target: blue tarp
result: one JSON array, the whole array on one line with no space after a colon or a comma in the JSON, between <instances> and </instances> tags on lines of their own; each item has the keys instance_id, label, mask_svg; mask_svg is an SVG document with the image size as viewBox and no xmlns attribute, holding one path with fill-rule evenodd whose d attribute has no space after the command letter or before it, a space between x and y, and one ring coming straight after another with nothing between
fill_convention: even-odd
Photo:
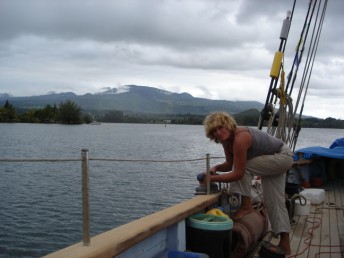
<instances>
[{"instance_id":1,"label":"blue tarp","mask_svg":"<svg viewBox=\"0 0 344 258\"><path fill-rule=\"evenodd\" d=\"M344 138L339 138L337 139L333 142L329 148L332 149L338 147L344 147Z\"/></svg>"},{"instance_id":2,"label":"blue tarp","mask_svg":"<svg viewBox=\"0 0 344 258\"><path fill-rule=\"evenodd\" d=\"M339 138L334 141L329 148L315 146L313 147L309 147L296 150L295 153L294 159L296 162L299 158L298 153L302 153L304 159L310 159L316 157L325 157L337 159L344 159L344 138Z\"/></svg>"}]
</instances>

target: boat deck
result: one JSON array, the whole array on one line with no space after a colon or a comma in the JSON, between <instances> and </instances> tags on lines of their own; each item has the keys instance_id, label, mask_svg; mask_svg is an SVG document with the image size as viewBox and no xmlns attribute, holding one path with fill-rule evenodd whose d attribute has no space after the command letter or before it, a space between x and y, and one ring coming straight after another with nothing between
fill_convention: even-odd
<instances>
[{"instance_id":1,"label":"boat deck","mask_svg":"<svg viewBox=\"0 0 344 258\"><path fill-rule=\"evenodd\" d=\"M307 257L328 258L337 258L344 257L344 179L337 179L329 182L321 188L325 190L325 201L318 205L311 205L309 215L305 216L294 216L295 223L292 225L290 237L292 252L288 257L298 257L303 258ZM279 240L270 233L263 239L273 244L277 244ZM259 245L255 252L249 257L259 257L258 251L259 249Z\"/></svg>"}]
</instances>

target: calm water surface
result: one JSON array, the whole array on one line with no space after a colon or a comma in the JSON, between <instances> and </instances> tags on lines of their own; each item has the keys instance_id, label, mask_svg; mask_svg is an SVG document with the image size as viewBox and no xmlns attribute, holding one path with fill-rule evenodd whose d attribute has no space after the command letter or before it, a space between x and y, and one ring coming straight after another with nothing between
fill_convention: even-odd
<instances>
[{"instance_id":1,"label":"calm water surface","mask_svg":"<svg viewBox=\"0 0 344 258\"><path fill-rule=\"evenodd\" d=\"M197 174L205 170L205 160L186 162L182 160L204 158L208 152L211 156L223 157L222 146L210 142L204 135L203 126L174 125L120 124L85 125L70 126L60 125L13 124L0 124L0 158L48 158L53 159L80 158L82 148L88 148L90 158L106 158L159 161L182 161L184 162L130 162L90 161L90 202L91 232L92 236L174 204L192 197L197 183L195 179ZM81 203L81 162L28 163L0 163L0 257L39 257L82 240ZM344 129L302 129L296 149L311 146L328 147L335 139L344 137ZM223 159L211 160L215 164Z\"/></svg>"}]
</instances>

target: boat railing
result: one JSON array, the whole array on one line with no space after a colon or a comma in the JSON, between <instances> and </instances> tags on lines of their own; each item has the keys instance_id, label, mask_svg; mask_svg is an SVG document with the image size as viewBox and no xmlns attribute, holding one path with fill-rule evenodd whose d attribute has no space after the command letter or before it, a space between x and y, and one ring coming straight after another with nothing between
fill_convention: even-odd
<instances>
[{"instance_id":1,"label":"boat railing","mask_svg":"<svg viewBox=\"0 0 344 258\"><path fill-rule=\"evenodd\" d=\"M178 163L185 162L206 161L206 172L210 174L210 159L221 159L225 157L211 157L210 154L206 154L206 156L201 158L188 159L168 160L139 159L129 159L107 158L89 157L89 151L86 147L81 150L81 158L0 158L0 163L5 162L16 162L20 163L33 162L81 162L82 178L81 182L82 188L82 225L83 223L82 236L83 234L82 241L84 246L88 246L91 244L90 237L90 224L89 189L89 161L99 161L122 162L145 162L168 163ZM207 184L207 194L210 195L210 182L208 179Z\"/></svg>"}]
</instances>

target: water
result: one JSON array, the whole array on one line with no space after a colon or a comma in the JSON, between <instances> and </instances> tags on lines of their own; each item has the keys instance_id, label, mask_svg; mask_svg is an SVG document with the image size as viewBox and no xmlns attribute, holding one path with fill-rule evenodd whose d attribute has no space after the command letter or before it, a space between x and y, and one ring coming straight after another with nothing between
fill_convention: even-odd
<instances>
[{"instance_id":1,"label":"water","mask_svg":"<svg viewBox=\"0 0 344 258\"><path fill-rule=\"evenodd\" d=\"M0 163L0 257L39 257L78 242L82 240L81 187L81 162L30 163ZM180 160L204 158L207 152L212 156L223 157L223 152L221 146L210 142L204 135L203 126L175 125L120 124L84 125L69 126L65 125L0 124L0 158L52 158L56 159L73 158L80 158L82 148L88 148L90 158L108 158L142 160ZM197 183L195 179L197 174L206 170L205 160L184 162L115 162L90 160L90 202L91 232L92 236L192 197ZM311 146L320 146L327 147L337 138L344 137L344 129L302 129L296 149ZM214 164L223 160L211 160Z\"/></svg>"}]
</instances>

